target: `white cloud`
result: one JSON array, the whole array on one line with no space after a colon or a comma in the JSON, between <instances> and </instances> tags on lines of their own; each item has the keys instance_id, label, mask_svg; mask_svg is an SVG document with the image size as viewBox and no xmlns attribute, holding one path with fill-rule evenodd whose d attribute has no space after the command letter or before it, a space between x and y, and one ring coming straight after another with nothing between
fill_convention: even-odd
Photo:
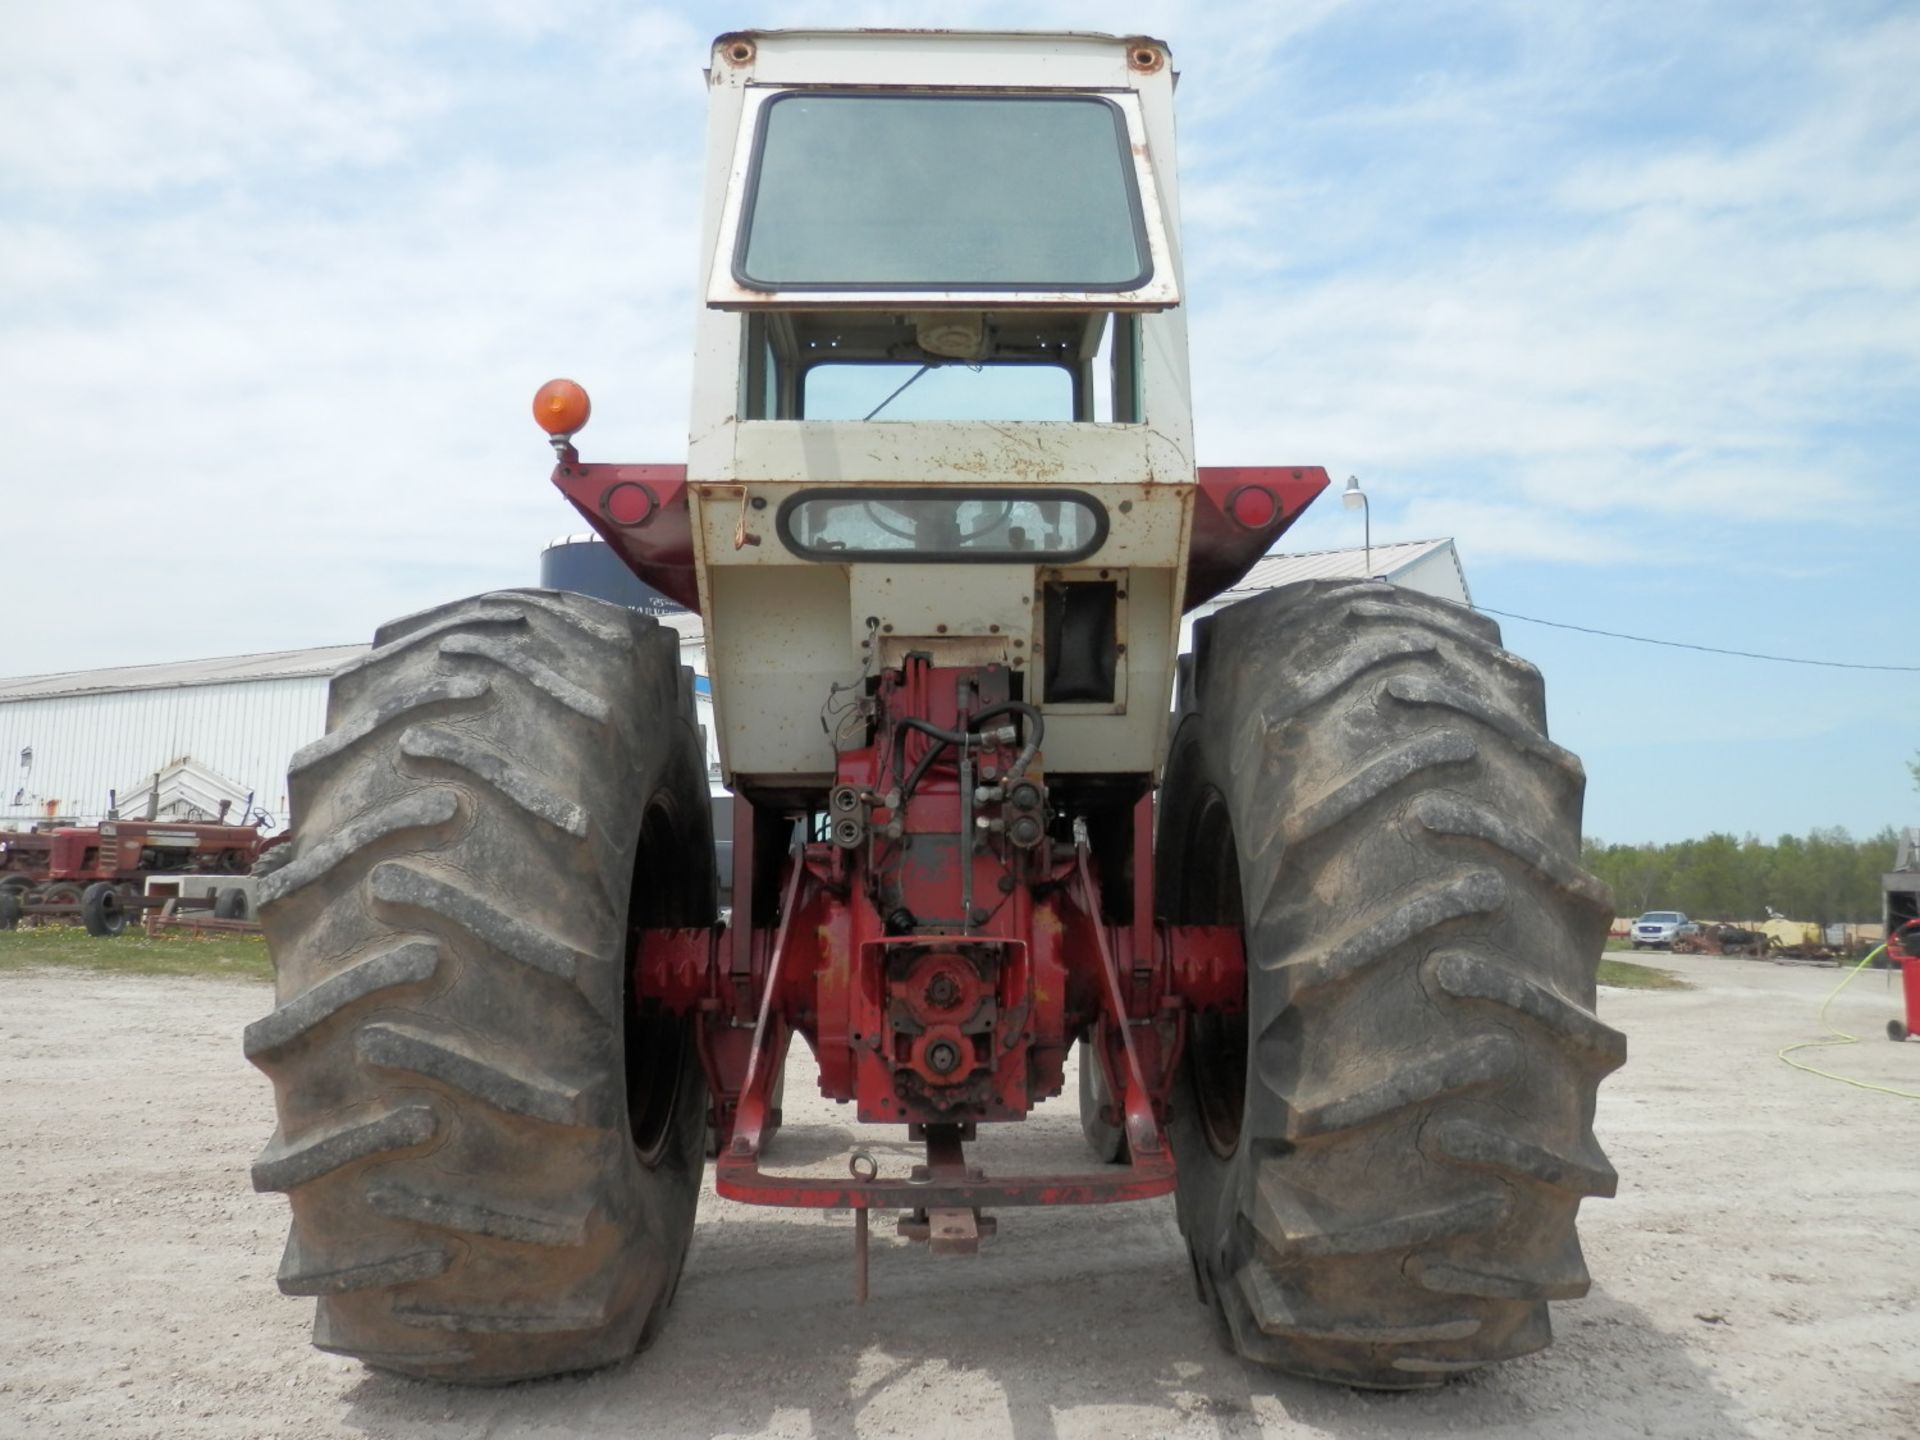
<instances>
[{"instance_id":1,"label":"white cloud","mask_svg":"<svg viewBox=\"0 0 1920 1440\"><path fill-rule=\"evenodd\" d=\"M1464 564L1477 566L1486 562L1518 558L1584 565L1609 565L1653 558L1676 559L1671 547L1541 508L1478 500L1468 493L1417 496L1401 507L1401 527L1408 535L1465 537L1459 541Z\"/></svg>"},{"instance_id":2,"label":"white cloud","mask_svg":"<svg viewBox=\"0 0 1920 1440\"><path fill-rule=\"evenodd\" d=\"M1496 527L1475 551L1563 560L1572 548L1557 515L1690 516L1704 536L1727 523L1793 519L1820 527L1914 507L1882 451L1851 431L1914 425L1911 398L1920 385L1920 104L1909 84L1920 27L1900 17L1871 34L1822 34L1809 43L1776 31L1749 84L1768 91L1765 122L1717 140L1614 132L1609 123L1585 122L1550 148L1541 138L1565 127L1566 96L1601 93L1648 63L1631 54L1609 73L1580 73L1606 51L1591 16L1534 34L1536 69L1492 78L1425 76L1410 95L1362 102L1313 123L1323 143L1376 155L1353 174L1318 178L1328 205L1301 204L1301 185L1270 192L1253 185L1231 206L1232 178L1214 177L1191 215L1189 250L1210 260L1194 319L1198 429L1210 459L1312 455L1419 496L1409 533L1429 533L1445 514ZM1468 474L1503 507L1495 517L1432 492ZM1323 215L1338 241L1314 244ZM1614 549L1597 536L1588 557Z\"/></svg>"},{"instance_id":3,"label":"white cloud","mask_svg":"<svg viewBox=\"0 0 1920 1440\"><path fill-rule=\"evenodd\" d=\"M410 125L448 102L443 77L410 65L392 46L416 32L405 4L369 9L324 4L264 7L241 0L171 0L164 6L132 0L96 0L88 4L28 6L9 11L6 48L0 50L0 170L51 193L82 192L128 198L178 185L230 180L266 165L290 176L338 165L376 166L401 157Z\"/></svg>"},{"instance_id":4,"label":"white cloud","mask_svg":"<svg viewBox=\"0 0 1920 1440\"><path fill-rule=\"evenodd\" d=\"M144 609L135 624L117 586L83 587L55 625L8 649L9 672L151 658L159 647L195 652L261 649L363 636L381 619L466 588L531 580L540 543L578 524L545 481L551 458L526 410L535 385L560 371L598 382L598 434L614 453L670 458L683 451L691 261L699 199L696 151L685 142L651 150L627 128L650 120L651 91L611 97L607 75L584 76L599 104L586 118L538 93L515 96L523 111L493 117L536 143L531 161L456 148L448 163L426 163L420 150L444 142L425 115L407 117L396 141L408 161L395 178L329 190L322 201L247 145L221 154L222 185L198 186L199 169L162 171L173 193L152 198L144 154L147 96L118 97L104 79L81 88L106 113L99 131L127 141L88 181L110 192L92 207L50 183L40 190L74 215L0 228L0 422L11 441L0 471L0 561L14 584L63 584L105 568L201 572L231 584L245 601L165 618L180 634L161 641ZM264 136L298 130L318 79L285 86L283 111L258 116ZM681 62L689 82L659 97L689 114L684 132L698 135L700 47ZM426 75L417 86L469 106L459 75ZM358 160L337 154L314 184L335 187ZM394 52L372 68L390 75L423 59ZM201 126L199 113L173 115L176 135Z\"/></svg>"}]
</instances>

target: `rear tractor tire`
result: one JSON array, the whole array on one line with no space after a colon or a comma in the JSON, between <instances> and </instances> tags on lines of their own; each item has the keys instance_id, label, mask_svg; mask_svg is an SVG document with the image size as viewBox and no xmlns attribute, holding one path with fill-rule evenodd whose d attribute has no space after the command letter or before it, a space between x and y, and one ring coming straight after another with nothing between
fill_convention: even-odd
<instances>
[{"instance_id":1,"label":"rear tractor tire","mask_svg":"<svg viewBox=\"0 0 1920 1440\"><path fill-rule=\"evenodd\" d=\"M1591 1130L1598 1081L1625 1060L1624 1038L1594 1017L1595 973L1613 912L1609 891L1579 866L1582 766L1546 738L1539 672L1500 648L1498 627L1470 610L1374 582L1309 582L1253 598L1202 621L1160 803L1156 884L1168 922L1242 925L1249 959L1246 1014L1196 1017L1170 1129L1179 1169L1178 1210L1198 1278L1247 1358L1296 1374L1369 1388L1410 1389L1548 1345L1547 1301L1582 1296L1590 1284L1574 1228L1578 1203L1617 1184Z\"/></svg>"},{"instance_id":2,"label":"rear tractor tire","mask_svg":"<svg viewBox=\"0 0 1920 1440\"><path fill-rule=\"evenodd\" d=\"M568 594L532 591L489 594L395 621L331 681L328 734L295 756L290 781L296 826L258 882L257 909L275 961L277 1009L247 1029L244 1053L274 1081L279 1126L252 1170L255 1189L287 1193L293 1224L277 1280L285 1294L317 1297L314 1344L386 1371L464 1383L499 1383L617 1363L650 1338L673 1294L689 1243L702 1170L706 1089L689 1030L635 1007L626 960L634 927L710 925L716 904L704 755L674 633L621 607Z\"/></svg>"}]
</instances>

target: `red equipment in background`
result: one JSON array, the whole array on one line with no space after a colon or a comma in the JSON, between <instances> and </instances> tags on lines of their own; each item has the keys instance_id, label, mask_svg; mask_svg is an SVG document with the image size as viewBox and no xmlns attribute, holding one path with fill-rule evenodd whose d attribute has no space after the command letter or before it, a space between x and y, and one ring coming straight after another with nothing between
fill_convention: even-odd
<instances>
[{"instance_id":1,"label":"red equipment in background","mask_svg":"<svg viewBox=\"0 0 1920 1440\"><path fill-rule=\"evenodd\" d=\"M238 876L248 873L260 854L286 837L265 837L256 826L146 820L108 820L92 826L66 826L0 835L0 888L7 902L0 910L9 917L76 918L82 914L83 897L103 884L113 890L111 913L115 916L150 906L144 891L148 877L169 875ZM109 920L116 934L122 921Z\"/></svg>"},{"instance_id":2,"label":"red equipment in background","mask_svg":"<svg viewBox=\"0 0 1920 1440\"><path fill-rule=\"evenodd\" d=\"M266 844L259 830L251 826L123 820L55 831L47 880L136 884L155 873L245 874Z\"/></svg>"},{"instance_id":3,"label":"red equipment in background","mask_svg":"<svg viewBox=\"0 0 1920 1440\"><path fill-rule=\"evenodd\" d=\"M105 881L138 886L148 875L173 873L246 874L261 851L276 842L264 838L257 827L195 823L112 820L95 825L13 833L0 837L0 880L31 886Z\"/></svg>"},{"instance_id":4,"label":"red equipment in background","mask_svg":"<svg viewBox=\"0 0 1920 1440\"><path fill-rule=\"evenodd\" d=\"M45 882L51 866L51 856L55 843L54 830L36 830L0 832L0 888L11 888L24 893Z\"/></svg>"},{"instance_id":5,"label":"red equipment in background","mask_svg":"<svg viewBox=\"0 0 1920 1440\"><path fill-rule=\"evenodd\" d=\"M1891 1040L1902 1041L1920 1033L1920 917L1905 923L1889 936L1887 949L1889 958L1899 964L1902 971L1905 1019L1888 1021L1888 1033Z\"/></svg>"}]
</instances>

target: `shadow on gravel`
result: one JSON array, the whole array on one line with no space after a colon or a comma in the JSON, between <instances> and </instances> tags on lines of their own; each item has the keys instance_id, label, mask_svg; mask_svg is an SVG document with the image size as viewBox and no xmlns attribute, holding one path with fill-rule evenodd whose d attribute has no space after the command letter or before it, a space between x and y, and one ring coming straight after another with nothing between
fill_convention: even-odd
<instances>
[{"instance_id":1,"label":"shadow on gravel","mask_svg":"<svg viewBox=\"0 0 1920 1440\"><path fill-rule=\"evenodd\" d=\"M782 1128L765 1149L763 1164L773 1173L787 1172L838 1158L843 1159L863 1138L851 1126L816 1124L802 1127ZM887 1149L898 1152L903 1164L916 1163L921 1147L901 1140ZM865 1148L874 1149L870 1142Z\"/></svg>"},{"instance_id":2,"label":"shadow on gravel","mask_svg":"<svg viewBox=\"0 0 1920 1440\"><path fill-rule=\"evenodd\" d=\"M1555 1344L1542 1353L1464 1376L1437 1390L1393 1395L1308 1384L1245 1367L1251 1396L1268 1396L1291 1421L1311 1433L1342 1437L1475 1435L1485 1437L1669 1437L1673 1440L1737 1440L1750 1434L1710 1375L1692 1359L1680 1338L1655 1324L1644 1312L1597 1287L1585 1300L1553 1306ZM1270 1433L1290 1434L1288 1426L1270 1424ZM1272 1414L1256 1398L1253 1405L1264 1417Z\"/></svg>"},{"instance_id":3,"label":"shadow on gravel","mask_svg":"<svg viewBox=\"0 0 1920 1440\"><path fill-rule=\"evenodd\" d=\"M1223 1330L1196 1300L1169 1206L1136 1206L1126 1215L1003 1215L1003 1233L976 1259L937 1259L875 1232L870 1304L850 1303L851 1225L844 1215L793 1221L726 1217L702 1226L666 1332L635 1361L595 1375L474 1391L366 1374L343 1387L347 1423L380 1437L543 1434L649 1436L1010 1436L1025 1440L1073 1436L1526 1436L1668 1436L1699 1440L1742 1434L1723 1396L1675 1338L1606 1293L1555 1310L1559 1341L1550 1351L1425 1392L1387 1396L1296 1381L1245 1365L1232 1354Z\"/></svg>"}]
</instances>

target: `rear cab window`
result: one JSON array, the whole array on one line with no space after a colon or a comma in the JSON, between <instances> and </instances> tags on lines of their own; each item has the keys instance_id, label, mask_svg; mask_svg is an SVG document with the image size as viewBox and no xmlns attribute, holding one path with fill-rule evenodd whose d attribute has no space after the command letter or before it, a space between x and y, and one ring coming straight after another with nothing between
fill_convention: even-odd
<instances>
[{"instance_id":1,"label":"rear cab window","mask_svg":"<svg viewBox=\"0 0 1920 1440\"><path fill-rule=\"evenodd\" d=\"M1175 271L1135 93L750 87L710 274L708 304L742 313L746 331L738 416L747 420L1139 422L1140 314L1178 304Z\"/></svg>"}]
</instances>

